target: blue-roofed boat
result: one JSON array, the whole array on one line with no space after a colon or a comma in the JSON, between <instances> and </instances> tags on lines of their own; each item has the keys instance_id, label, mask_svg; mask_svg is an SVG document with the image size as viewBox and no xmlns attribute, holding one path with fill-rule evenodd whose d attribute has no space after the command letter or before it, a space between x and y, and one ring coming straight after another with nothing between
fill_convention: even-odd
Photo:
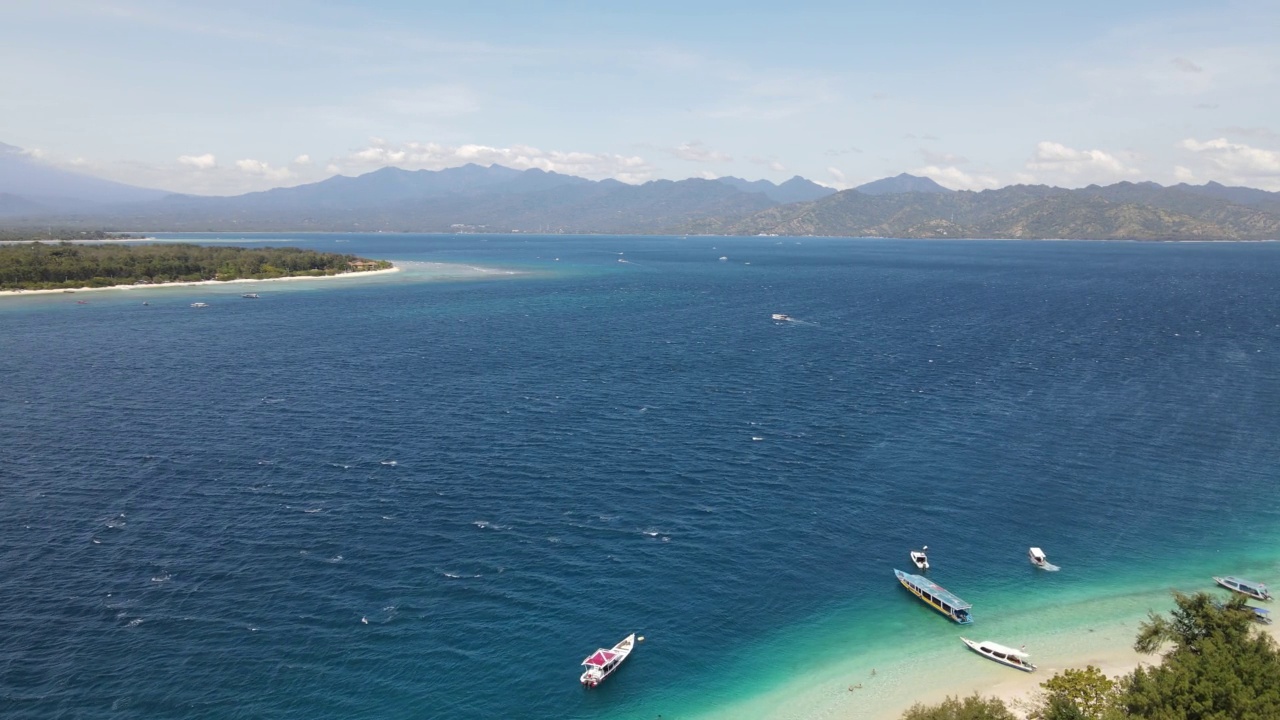
<instances>
[{"instance_id":1,"label":"blue-roofed boat","mask_svg":"<svg viewBox=\"0 0 1280 720\"><path fill-rule=\"evenodd\" d=\"M973 620L969 611L972 606L950 592L923 576L911 574L895 569L895 574L902 586L929 606L959 624L970 624Z\"/></svg>"},{"instance_id":2,"label":"blue-roofed boat","mask_svg":"<svg viewBox=\"0 0 1280 720\"><path fill-rule=\"evenodd\" d=\"M1272 598L1266 585L1248 580L1231 576L1220 577L1214 576L1213 580L1222 587L1232 591L1255 599L1268 601Z\"/></svg>"},{"instance_id":3,"label":"blue-roofed boat","mask_svg":"<svg viewBox=\"0 0 1280 720\"><path fill-rule=\"evenodd\" d=\"M1266 609L1258 607L1245 605L1245 607L1254 613L1254 620L1262 624L1272 624L1272 619L1270 615L1270 611Z\"/></svg>"}]
</instances>

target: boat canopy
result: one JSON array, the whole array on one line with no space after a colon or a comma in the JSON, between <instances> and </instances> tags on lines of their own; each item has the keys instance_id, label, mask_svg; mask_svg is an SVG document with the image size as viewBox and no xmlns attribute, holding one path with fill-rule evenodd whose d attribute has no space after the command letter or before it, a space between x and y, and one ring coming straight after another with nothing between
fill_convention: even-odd
<instances>
[{"instance_id":1,"label":"boat canopy","mask_svg":"<svg viewBox=\"0 0 1280 720\"><path fill-rule=\"evenodd\" d=\"M995 652L1001 653L1008 656L1013 656L1021 658L1030 658L1029 654L1021 650L1013 649L994 642L986 641L982 641L979 646Z\"/></svg>"},{"instance_id":2,"label":"boat canopy","mask_svg":"<svg viewBox=\"0 0 1280 720\"><path fill-rule=\"evenodd\" d=\"M611 650L601 648L582 662L583 666L602 667L612 661L619 654Z\"/></svg>"},{"instance_id":3,"label":"boat canopy","mask_svg":"<svg viewBox=\"0 0 1280 720\"><path fill-rule=\"evenodd\" d=\"M1031 555L1039 559L1045 559L1046 556L1042 549L1038 547L1031 547L1029 550Z\"/></svg>"},{"instance_id":4,"label":"boat canopy","mask_svg":"<svg viewBox=\"0 0 1280 720\"><path fill-rule=\"evenodd\" d=\"M939 601L957 610L969 610L972 605L933 582L922 576L906 573L895 569L895 573L916 588L928 593Z\"/></svg>"},{"instance_id":5,"label":"boat canopy","mask_svg":"<svg viewBox=\"0 0 1280 720\"><path fill-rule=\"evenodd\" d=\"M1252 606L1246 606L1251 610L1258 616L1262 618L1269 618L1270 611L1266 609Z\"/></svg>"}]
</instances>

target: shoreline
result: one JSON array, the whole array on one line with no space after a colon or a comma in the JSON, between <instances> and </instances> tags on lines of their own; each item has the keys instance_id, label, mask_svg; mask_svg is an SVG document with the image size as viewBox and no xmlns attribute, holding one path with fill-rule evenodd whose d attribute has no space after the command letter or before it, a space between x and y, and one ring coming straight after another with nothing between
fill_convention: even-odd
<instances>
[{"instance_id":1,"label":"shoreline","mask_svg":"<svg viewBox=\"0 0 1280 720\"><path fill-rule=\"evenodd\" d=\"M257 279L251 278L243 278L231 280L210 280L146 284L116 285L104 287L89 287L73 288L0 290L0 297L9 297L113 291L141 290L157 288L163 288L230 285L240 283L265 283L286 281L331 280L342 278L379 276L400 272L401 268L396 266L387 269L341 273L333 275L307 276L295 276Z\"/></svg>"}]
</instances>

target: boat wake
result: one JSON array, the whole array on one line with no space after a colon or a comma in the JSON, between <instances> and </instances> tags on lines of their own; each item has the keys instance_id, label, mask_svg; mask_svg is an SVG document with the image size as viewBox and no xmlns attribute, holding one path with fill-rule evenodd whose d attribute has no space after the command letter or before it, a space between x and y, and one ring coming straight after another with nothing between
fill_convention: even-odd
<instances>
[{"instance_id":1,"label":"boat wake","mask_svg":"<svg viewBox=\"0 0 1280 720\"><path fill-rule=\"evenodd\" d=\"M1046 563L1040 568L1043 570L1049 572L1056 572L1060 570L1060 567L1051 563Z\"/></svg>"}]
</instances>

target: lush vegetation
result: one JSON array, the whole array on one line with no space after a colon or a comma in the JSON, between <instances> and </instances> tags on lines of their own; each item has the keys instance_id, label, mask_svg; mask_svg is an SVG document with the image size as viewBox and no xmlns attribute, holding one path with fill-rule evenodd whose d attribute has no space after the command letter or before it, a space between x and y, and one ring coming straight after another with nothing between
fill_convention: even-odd
<instances>
[{"instance_id":1,"label":"lush vegetation","mask_svg":"<svg viewBox=\"0 0 1280 720\"><path fill-rule=\"evenodd\" d=\"M1067 670L1040 684L1043 691L1027 716L1033 720L1280 720L1280 651L1270 636L1258 631L1244 598L1239 596L1221 604L1205 593L1190 595L1174 593L1176 608L1167 616L1154 614L1142 625L1134 646L1140 653L1153 654L1167 647L1160 664L1141 668L1113 680L1094 667ZM937 706L916 705L903 715L904 720L1005 720L1013 716L1001 700L974 696L962 701L954 697Z\"/></svg>"},{"instance_id":2,"label":"lush vegetation","mask_svg":"<svg viewBox=\"0 0 1280 720\"><path fill-rule=\"evenodd\" d=\"M385 261L373 261L346 254L324 253L292 247L276 248L209 247L186 244L101 245L63 243L25 243L0 247L0 289L51 289L212 280L265 279L295 276L323 276L349 272L390 268L391 264Z\"/></svg>"}]
</instances>

